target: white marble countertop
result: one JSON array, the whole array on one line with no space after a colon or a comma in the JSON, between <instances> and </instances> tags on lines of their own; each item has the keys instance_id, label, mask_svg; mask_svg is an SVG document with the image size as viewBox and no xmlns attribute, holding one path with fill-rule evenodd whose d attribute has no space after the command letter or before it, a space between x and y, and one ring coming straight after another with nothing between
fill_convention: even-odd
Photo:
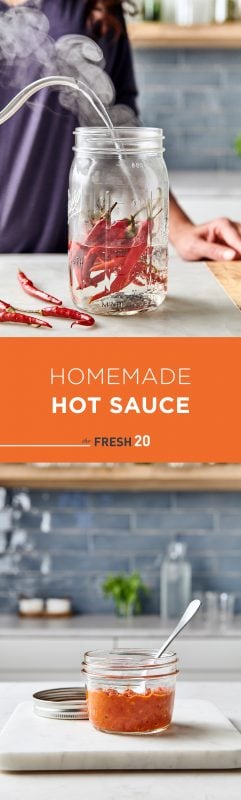
<instances>
[{"instance_id":1,"label":"white marble countertop","mask_svg":"<svg viewBox=\"0 0 241 800\"><path fill-rule=\"evenodd\" d=\"M241 174L239 170L234 171L212 170L195 171L197 170L181 171L170 171L169 175L171 188L176 195L187 196L191 196L200 198L213 197L234 197L241 198Z\"/></svg>"},{"instance_id":2,"label":"white marble countertop","mask_svg":"<svg viewBox=\"0 0 241 800\"><path fill-rule=\"evenodd\" d=\"M0 336L5 337L92 337L213 337L241 337L241 317L240 312L211 273L204 262L193 263L183 262L180 258L171 257L169 263L169 285L167 298L161 307L153 313L144 313L129 317L112 317L96 316L96 324L89 328L76 326L71 328L69 320L48 319L54 326L52 330L32 328L28 326L2 323L0 327ZM63 255L4 255L0 256L0 298L20 308L35 309L43 305L39 300L34 300L23 292L17 281L17 272L20 268L36 283L49 292L61 298L66 306L72 305L68 283L67 258Z\"/></svg>"},{"instance_id":3,"label":"white marble countertop","mask_svg":"<svg viewBox=\"0 0 241 800\"><path fill-rule=\"evenodd\" d=\"M43 639L56 637L60 638L75 639L81 637L81 635L95 637L106 637L106 635L117 636L123 636L140 638L144 630L149 637L164 636L170 632L170 621L164 621L157 615L141 615L127 620L111 615L73 615L72 617L59 619L22 618L12 614L1 614L0 619L0 638L20 639L36 636ZM227 626L221 623L212 624L198 617L192 621L192 625L183 631L182 636L190 639L197 638L225 638L241 638L241 615L235 615L234 621ZM173 627L175 622L173 619Z\"/></svg>"},{"instance_id":4,"label":"white marble countertop","mask_svg":"<svg viewBox=\"0 0 241 800\"><path fill-rule=\"evenodd\" d=\"M66 800L66 796L75 800L110 800L158 800L162 797L166 800L198 800L240 800L241 770L230 771L200 772L154 772L70 773L0 774L0 792L1 800L40 800L48 800L53 799ZM214 702L231 720L241 732L241 683L204 683L183 683L178 685L177 694L179 698L197 698ZM18 703L30 699L33 691L47 687L47 684L17 683L1 683L0 688L0 730Z\"/></svg>"}]
</instances>

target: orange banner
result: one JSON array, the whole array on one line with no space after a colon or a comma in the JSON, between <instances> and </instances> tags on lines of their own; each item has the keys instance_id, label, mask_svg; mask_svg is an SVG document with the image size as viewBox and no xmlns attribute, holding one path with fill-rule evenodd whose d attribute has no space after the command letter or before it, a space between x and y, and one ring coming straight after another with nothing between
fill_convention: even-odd
<instances>
[{"instance_id":1,"label":"orange banner","mask_svg":"<svg viewBox=\"0 0 241 800\"><path fill-rule=\"evenodd\" d=\"M241 351L241 339L187 339L141 339L86 339L6 339L0 343L1 363L0 424L0 462L7 462L82 462L241 462L240 411L241 380L240 375Z\"/></svg>"}]
</instances>

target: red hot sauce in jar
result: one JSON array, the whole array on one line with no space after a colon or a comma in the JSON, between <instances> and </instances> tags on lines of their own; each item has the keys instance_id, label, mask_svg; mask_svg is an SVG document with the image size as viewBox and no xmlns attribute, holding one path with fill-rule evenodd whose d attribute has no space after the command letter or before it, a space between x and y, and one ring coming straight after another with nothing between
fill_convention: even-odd
<instances>
[{"instance_id":1,"label":"red hot sauce in jar","mask_svg":"<svg viewBox=\"0 0 241 800\"><path fill-rule=\"evenodd\" d=\"M171 723L174 700L174 690L160 687L153 690L147 689L144 694L139 694L130 689L121 693L114 689L99 689L89 691L87 695L89 715L90 722L98 729L106 732L121 733L144 733L165 730Z\"/></svg>"}]
</instances>

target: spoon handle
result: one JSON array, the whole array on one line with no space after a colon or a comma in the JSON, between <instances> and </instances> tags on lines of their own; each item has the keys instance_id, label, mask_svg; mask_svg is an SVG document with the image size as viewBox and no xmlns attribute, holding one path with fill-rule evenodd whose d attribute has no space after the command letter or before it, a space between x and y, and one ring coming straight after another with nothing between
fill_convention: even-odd
<instances>
[{"instance_id":1,"label":"spoon handle","mask_svg":"<svg viewBox=\"0 0 241 800\"><path fill-rule=\"evenodd\" d=\"M184 613L179 621L177 625L168 638L162 646L158 652L156 657L159 658L165 651L171 643L179 634L183 629L191 620L195 614L196 614L200 607L201 603L199 599L193 599L187 607Z\"/></svg>"}]
</instances>

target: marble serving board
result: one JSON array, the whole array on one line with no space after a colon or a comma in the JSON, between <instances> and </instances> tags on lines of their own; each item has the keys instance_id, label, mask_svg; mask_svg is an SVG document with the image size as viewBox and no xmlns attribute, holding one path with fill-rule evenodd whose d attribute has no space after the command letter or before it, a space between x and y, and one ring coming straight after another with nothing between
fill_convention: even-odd
<instances>
[{"instance_id":1,"label":"marble serving board","mask_svg":"<svg viewBox=\"0 0 241 800\"><path fill-rule=\"evenodd\" d=\"M211 703L198 700L176 701L173 723L169 730L162 734L144 736L103 734L95 730L88 721L74 721L52 720L35 716L30 702L18 705L0 735L0 769L4 771L35 771L138 770L196 770L232 769L241 768L241 735L218 709Z\"/></svg>"}]
</instances>

